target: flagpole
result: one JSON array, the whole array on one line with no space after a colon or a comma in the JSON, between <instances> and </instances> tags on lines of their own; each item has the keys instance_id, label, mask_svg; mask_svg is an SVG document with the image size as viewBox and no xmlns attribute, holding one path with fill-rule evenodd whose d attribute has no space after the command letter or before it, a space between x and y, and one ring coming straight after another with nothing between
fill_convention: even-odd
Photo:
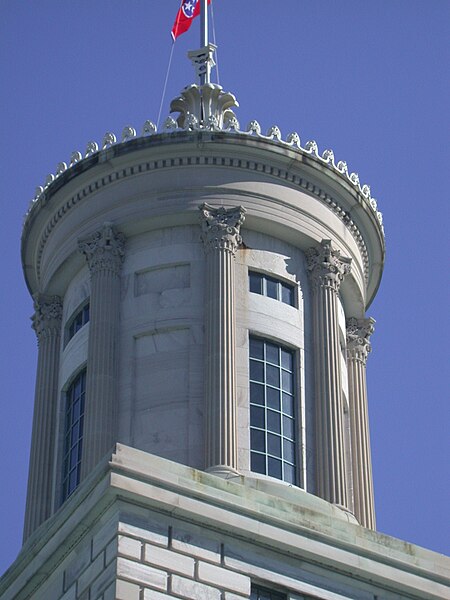
<instances>
[{"instance_id":1,"label":"flagpole","mask_svg":"<svg viewBox=\"0 0 450 600\"><path fill-rule=\"evenodd\" d=\"M201 5L200 6L201 25L200 32L200 47L203 48L207 47L209 42L208 39L208 15L207 0L200 0ZM210 69L209 60L206 63L206 69L205 73L201 75L200 80L200 85L209 84L210 82Z\"/></svg>"}]
</instances>

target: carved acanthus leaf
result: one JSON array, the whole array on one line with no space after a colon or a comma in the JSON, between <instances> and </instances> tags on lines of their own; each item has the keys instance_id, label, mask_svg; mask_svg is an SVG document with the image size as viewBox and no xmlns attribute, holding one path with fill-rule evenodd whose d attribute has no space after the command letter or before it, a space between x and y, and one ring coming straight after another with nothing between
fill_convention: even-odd
<instances>
[{"instance_id":1,"label":"carved acanthus leaf","mask_svg":"<svg viewBox=\"0 0 450 600\"><path fill-rule=\"evenodd\" d=\"M38 340L38 344L42 340L52 335L59 335L61 330L62 308L62 302L60 296L50 296L42 294L35 294L33 297L35 312L31 319L32 321L32 326L36 333Z\"/></svg>"},{"instance_id":2,"label":"carved acanthus leaf","mask_svg":"<svg viewBox=\"0 0 450 600\"><path fill-rule=\"evenodd\" d=\"M337 293L344 278L351 271L351 258L341 256L340 251L332 248L331 240L324 240L321 242L320 246L311 248L306 251L307 266L314 292L321 288L327 288L331 289Z\"/></svg>"},{"instance_id":3,"label":"carved acanthus leaf","mask_svg":"<svg viewBox=\"0 0 450 600\"><path fill-rule=\"evenodd\" d=\"M346 334L347 342L347 356L349 360L359 360L365 364L367 360L368 355L371 351L370 338L374 331L375 320L372 318L357 319L352 317L347 320Z\"/></svg>"},{"instance_id":4,"label":"carved acanthus leaf","mask_svg":"<svg viewBox=\"0 0 450 600\"><path fill-rule=\"evenodd\" d=\"M101 229L95 232L87 238L79 240L78 245L79 249L85 256L92 274L102 270L109 270L118 275L120 271L124 258L124 253L125 237L123 233L117 232L111 222L106 222Z\"/></svg>"},{"instance_id":5,"label":"carved acanthus leaf","mask_svg":"<svg viewBox=\"0 0 450 600\"><path fill-rule=\"evenodd\" d=\"M205 203L199 207L201 212L202 234L202 241L204 242L206 251L210 251L221 250L230 252L234 255L242 240L240 233L240 228L245 218L246 210L241 206L227 209L223 207L215 208Z\"/></svg>"}]
</instances>

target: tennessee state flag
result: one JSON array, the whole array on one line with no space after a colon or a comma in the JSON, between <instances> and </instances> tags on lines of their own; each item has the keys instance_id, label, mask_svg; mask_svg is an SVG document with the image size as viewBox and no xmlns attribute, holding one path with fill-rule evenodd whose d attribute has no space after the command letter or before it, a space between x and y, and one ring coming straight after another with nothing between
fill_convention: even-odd
<instances>
[{"instance_id":1,"label":"tennessee state flag","mask_svg":"<svg viewBox=\"0 0 450 600\"><path fill-rule=\"evenodd\" d=\"M194 18L200 14L200 0L182 0L182 3L176 17L171 33L173 40L175 41L177 37L185 32L189 29ZM208 0L208 5L210 4L211 0Z\"/></svg>"}]
</instances>

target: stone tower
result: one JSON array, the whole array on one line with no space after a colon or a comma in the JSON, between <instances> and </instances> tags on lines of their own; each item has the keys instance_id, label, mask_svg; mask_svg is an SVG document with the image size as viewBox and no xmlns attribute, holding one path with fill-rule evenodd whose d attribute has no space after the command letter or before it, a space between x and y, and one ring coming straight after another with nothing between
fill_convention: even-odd
<instances>
[{"instance_id":1,"label":"stone tower","mask_svg":"<svg viewBox=\"0 0 450 600\"><path fill-rule=\"evenodd\" d=\"M380 284L385 252L382 218L368 187L328 150L320 154L314 141L303 145L295 132L283 140L276 126L263 135L256 120L241 128L233 111L237 99L209 82L189 86L171 104L171 113L160 132L148 121L140 134L126 127L119 142L109 132L100 146L91 142L83 155L77 152L36 195L25 221L22 243L23 267L35 308L33 324L38 340L38 366L23 550L0 584L2 599L99 600L185 599L244 600L445 598L443 557L376 533L367 411L366 364L375 321L365 313ZM207 61L213 47L202 49Z\"/></svg>"}]
</instances>

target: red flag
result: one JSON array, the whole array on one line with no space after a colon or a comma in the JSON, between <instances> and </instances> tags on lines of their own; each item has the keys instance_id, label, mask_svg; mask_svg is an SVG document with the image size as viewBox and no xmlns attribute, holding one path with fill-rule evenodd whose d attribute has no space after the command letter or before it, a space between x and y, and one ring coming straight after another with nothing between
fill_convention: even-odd
<instances>
[{"instance_id":1,"label":"red flag","mask_svg":"<svg viewBox=\"0 0 450 600\"><path fill-rule=\"evenodd\" d=\"M171 33L174 42L177 37L185 32L189 29L194 18L200 14L200 7L201 3L200 0L182 0L181 6L177 14ZM208 0L208 5L210 4L211 0Z\"/></svg>"}]
</instances>

